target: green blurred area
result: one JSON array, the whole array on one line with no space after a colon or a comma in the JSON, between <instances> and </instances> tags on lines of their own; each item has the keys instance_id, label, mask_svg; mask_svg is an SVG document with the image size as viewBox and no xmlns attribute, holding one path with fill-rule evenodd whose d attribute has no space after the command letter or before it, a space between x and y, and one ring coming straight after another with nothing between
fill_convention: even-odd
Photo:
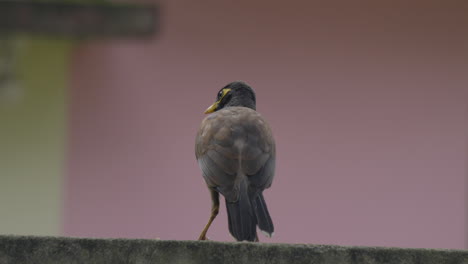
<instances>
[{"instance_id":1,"label":"green blurred area","mask_svg":"<svg viewBox=\"0 0 468 264\"><path fill-rule=\"evenodd\" d=\"M0 233L12 234L53 235L59 234L60 230L61 188L65 157L66 116L68 60L71 45L71 41L21 37L12 37L8 38L0 38L0 80Z\"/></svg>"}]
</instances>

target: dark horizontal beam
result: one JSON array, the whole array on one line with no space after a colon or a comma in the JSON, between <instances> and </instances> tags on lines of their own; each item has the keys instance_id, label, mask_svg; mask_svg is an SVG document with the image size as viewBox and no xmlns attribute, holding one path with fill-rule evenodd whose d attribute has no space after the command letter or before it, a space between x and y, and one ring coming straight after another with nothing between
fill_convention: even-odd
<instances>
[{"instance_id":1,"label":"dark horizontal beam","mask_svg":"<svg viewBox=\"0 0 468 264\"><path fill-rule=\"evenodd\" d=\"M92 36L108 36L112 37L121 36L127 36L134 37L155 35L158 23L158 8L153 5L149 5L102 3L95 4L83 3L20 1L0 1L0 35L7 33L21 33L60 36L85 37Z\"/></svg>"}]
</instances>

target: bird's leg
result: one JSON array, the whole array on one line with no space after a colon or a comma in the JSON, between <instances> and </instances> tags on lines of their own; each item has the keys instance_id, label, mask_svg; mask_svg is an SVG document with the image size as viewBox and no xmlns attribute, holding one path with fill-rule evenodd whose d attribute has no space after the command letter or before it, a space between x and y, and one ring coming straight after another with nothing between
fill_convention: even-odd
<instances>
[{"instance_id":1,"label":"bird's leg","mask_svg":"<svg viewBox=\"0 0 468 264\"><path fill-rule=\"evenodd\" d=\"M198 239L199 240L207 240L206 235L207 232L214 219L215 219L219 211L219 193L215 190L211 188L210 187L210 191L212 203L211 214L207 224L201 233Z\"/></svg>"}]
</instances>

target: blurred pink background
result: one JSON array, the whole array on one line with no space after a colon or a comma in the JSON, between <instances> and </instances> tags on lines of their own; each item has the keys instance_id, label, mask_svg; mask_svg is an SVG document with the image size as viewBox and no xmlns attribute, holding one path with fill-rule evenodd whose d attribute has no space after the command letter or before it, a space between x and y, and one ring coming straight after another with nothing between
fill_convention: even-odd
<instances>
[{"instance_id":1,"label":"blurred pink background","mask_svg":"<svg viewBox=\"0 0 468 264\"><path fill-rule=\"evenodd\" d=\"M256 91L259 111L270 121L277 143L277 166L275 182L265 195L276 229L273 239L260 237L261 242L448 248L467 248L466 196L468 115L468 4L463 1L257 1L177 0L162 2L162 30L154 39L85 42L75 48L72 63L68 163L64 206L64 235L77 236L147 238L195 240L209 217L210 198L194 156L194 138L206 107L214 101L218 89L234 80L246 80ZM227 220L223 200L221 212L207 235L213 240L232 241L227 229Z\"/></svg>"}]
</instances>

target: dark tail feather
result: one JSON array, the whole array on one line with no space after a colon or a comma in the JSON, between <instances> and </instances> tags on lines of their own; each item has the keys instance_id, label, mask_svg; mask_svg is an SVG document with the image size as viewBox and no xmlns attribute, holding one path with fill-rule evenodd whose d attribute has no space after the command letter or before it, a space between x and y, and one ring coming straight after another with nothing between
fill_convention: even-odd
<instances>
[{"instance_id":1,"label":"dark tail feather","mask_svg":"<svg viewBox=\"0 0 468 264\"><path fill-rule=\"evenodd\" d=\"M255 213L257 218L259 229L267 233L270 238L274 232L274 226L271 218L269 214L267 206L262 193L259 193L255 199L254 205L255 209Z\"/></svg>"},{"instance_id":2,"label":"dark tail feather","mask_svg":"<svg viewBox=\"0 0 468 264\"><path fill-rule=\"evenodd\" d=\"M228 221L229 229L230 233L239 241L256 241L256 230L257 220L253 208L253 206L249 198L246 181L240 184L239 194L239 198L237 202L228 202L226 199L226 205L228 217Z\"/></svg>"}]
</instances>

